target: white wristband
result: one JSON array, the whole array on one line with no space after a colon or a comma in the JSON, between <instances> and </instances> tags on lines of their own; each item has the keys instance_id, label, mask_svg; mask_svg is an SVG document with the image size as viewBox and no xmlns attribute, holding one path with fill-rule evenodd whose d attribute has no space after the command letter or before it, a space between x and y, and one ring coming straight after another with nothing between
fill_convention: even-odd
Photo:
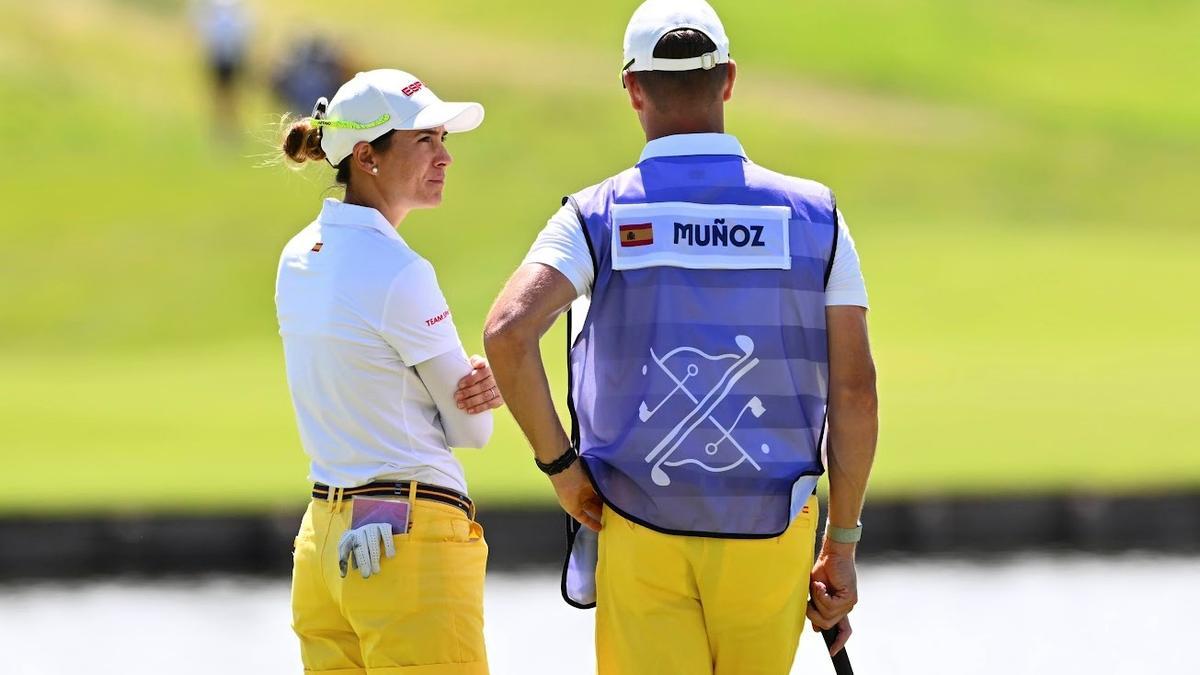
<instances>
[{"instance_id":1,"label":"white wristband","mask_svg":"<svg viewBox=\"0 0 1200 675\"><path fill-rule=\"evenodd\" d=\"M826 538L836 543L849 544L854 544L860 541L862 533L862 525L860 521L855 528L842 528L834 526L827 522L825 533Z\"/></svg>"}]
</instances>

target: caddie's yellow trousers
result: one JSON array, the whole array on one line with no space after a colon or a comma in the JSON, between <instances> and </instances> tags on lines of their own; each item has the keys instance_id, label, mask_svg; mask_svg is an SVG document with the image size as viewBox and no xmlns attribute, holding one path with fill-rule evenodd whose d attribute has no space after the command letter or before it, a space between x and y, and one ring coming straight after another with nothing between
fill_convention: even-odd
<instances>
[{"instance_id":1,"label":"caddie's yellow trousers","mask_svg":"<svg viewBox=\"0 0 1200 675\"><path fill-rule=\"evenodd\" d=\"M772 539L723 539L662 534L627 520L606 506L602 514L597 581L596 649L599 675L785 675L790 672L804 623L818 512L816 497L812 497L784 534Z\"/></svg>"},{"instance_id":2,"label":"caddie's yellow trousers","mask_svg":"<svg viewBox=\"0 0 1200 675\"><path fill-rule=\"evenodd\" d=\"M351 568L345 578L339 577L338 542L351 522L353 500L338 502L312 501L303 519L295 544L292 592L293 628L299 639L305 673L335 673L339 675L488 675L483 630L483 591L487 552L482 528L456 507L417 498L412 503L411 532L394 536L396 556L382 560L380 573L364 580L357 569Z\"/></svg>"}]
</instances>

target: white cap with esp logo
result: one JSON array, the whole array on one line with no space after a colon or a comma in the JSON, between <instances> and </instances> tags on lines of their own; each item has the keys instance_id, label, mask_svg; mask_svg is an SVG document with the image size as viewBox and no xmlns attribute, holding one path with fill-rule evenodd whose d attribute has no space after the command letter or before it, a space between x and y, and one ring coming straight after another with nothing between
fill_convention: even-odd
<instances>
[{"instance_id":1,"label":"white cap with esp logo","mask_svg":"<svg viewBox=\"0 0 1200 675\"><path fill-rule=\"evenodd\" d=\"M625 71L685 71L710 68L729 62L729 39L715 10L704 0L648 0L636 9L626 29L624 44ZM654 58L653 53L659 41L665 34L680 29L693 29L706 35L717 46L714 51L694 58L676 59Z\"/></svg>"},{"instance_id":2,"label":"white cap with esp logo","mask_svg":"<svg viewBox=\"0 0 1200 675\"><path fill-rule=\"evenodd\" d=\"M339 88L332 101L328 102L323 98L318 101L313 113L313 122L322 128L321 147L330 163L335 166L352 153L356 144L363 141L370 142L390 131L428 129L444 126L447 132L463 132L475 129L484 119L484 108L477 102L443 102L416 77L406 72L393 69L380 69L360 73Z\"/></svg>"}]
</instances>

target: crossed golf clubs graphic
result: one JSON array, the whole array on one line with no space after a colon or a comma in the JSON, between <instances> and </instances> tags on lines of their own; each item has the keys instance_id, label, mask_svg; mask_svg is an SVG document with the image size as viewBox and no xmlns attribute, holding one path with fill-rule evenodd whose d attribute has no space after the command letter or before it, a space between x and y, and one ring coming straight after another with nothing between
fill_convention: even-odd
<instances>
[{"instance_id":1,"label":"crossed golf clubs graphic","mask_svg":"<svg viewBox=\"0 0 1200 675\"><path fill-rule=\"evenodd\" d=\"M667 486L671 481L664 467L676 467L693 463L707 471L717 473L731 470L748 461L757 471L762 469L732 435L747 410L757 419L766 411L761 399L755 395L746 403L728 429L712 416L712 412L729 394L735 384L747 373L759 364L759 359L753 357L754 343L748 335L737 335L735 341L741 353L711 355L692 347L677 347L660 358L651 347L651 357L655 364L675 383L675 387L652 410L644 400L639 409L639 418L643 423L652 418L664 404L678 393L684 394L695 406L655 447L645 458L646 463L653 463L651 478L656 485ZM705 420L711 422L721 433L721 437L705 445L705 454L715 456L721 444L728 440L742 455L735 461L723 467L711 466L698 459L689 458L667 461L692 432ZM696 363L689 363L682 378L676 375L668 366L669 359L681 353L693 354L709 361L734 360L733 364L723 373L715 386L699 400L687 386L687 381L700 373ZM764 454L771 452L769 446L764 443L759 447ZM648 365L643 365L642 374L647 375Z\"/></svg>"}]
</instances>

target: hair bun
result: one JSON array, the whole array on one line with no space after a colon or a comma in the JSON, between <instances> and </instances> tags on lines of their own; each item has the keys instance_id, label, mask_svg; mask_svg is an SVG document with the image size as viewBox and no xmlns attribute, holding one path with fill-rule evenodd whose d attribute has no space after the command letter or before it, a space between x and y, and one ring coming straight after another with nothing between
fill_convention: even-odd
<instances>
[{"instance_id":1,"label":"hair bun","mask_svg":"<svg viewBox=\"0 0 1200 675\"><path fill-rule=\"evenodd\" d=\"M320 161L325 159L326 155L321 146L322 131L320 127L312 124L312 118L305 118L290 124L284 136L282 144L282 152L287 158L296 163L303 163L307 161Z\"/></svg>"}]
</instances>

